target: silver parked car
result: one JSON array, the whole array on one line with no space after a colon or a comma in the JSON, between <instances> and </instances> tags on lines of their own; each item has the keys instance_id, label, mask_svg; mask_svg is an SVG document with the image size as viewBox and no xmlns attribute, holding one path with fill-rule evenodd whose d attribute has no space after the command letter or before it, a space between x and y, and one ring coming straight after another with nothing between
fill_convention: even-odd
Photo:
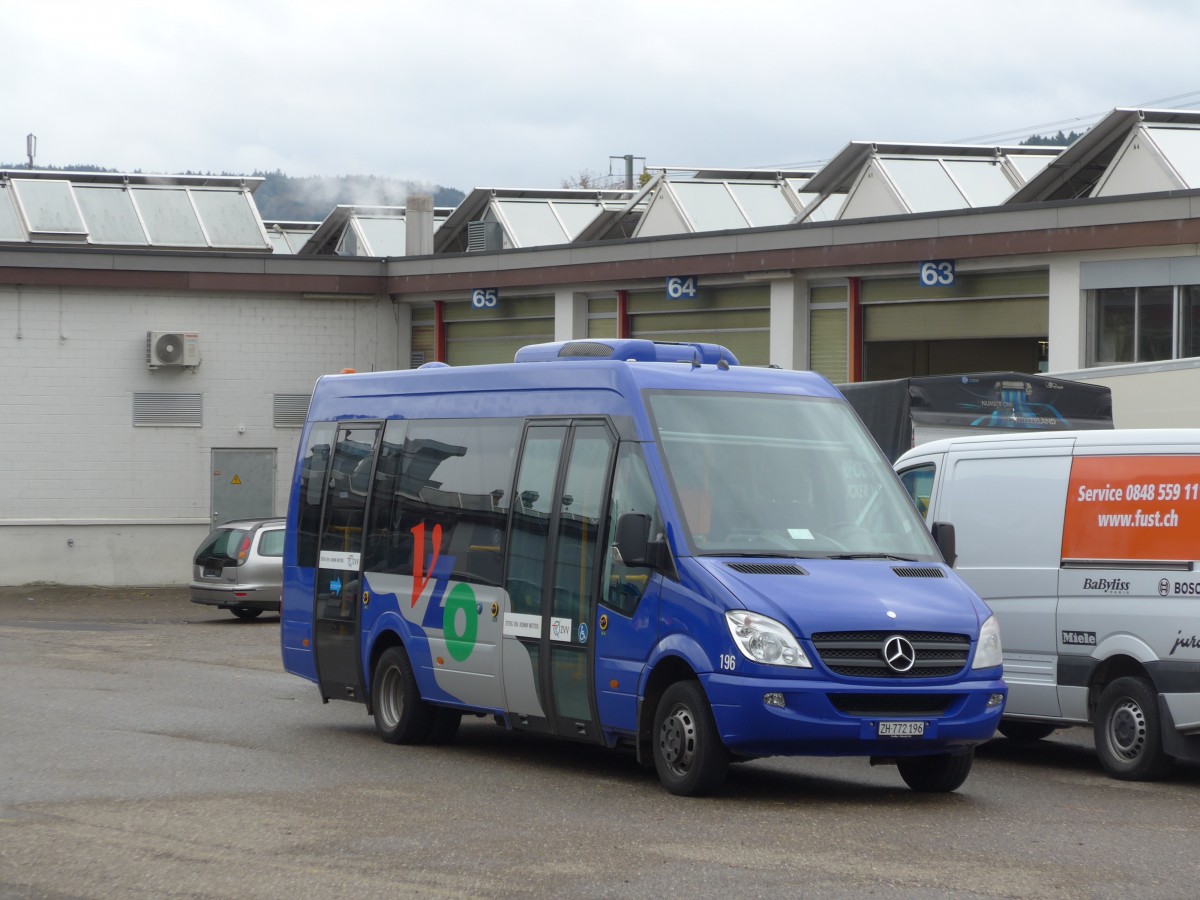
<instances>
[{"instance_id":1,"label":"silver parked car","mask_svg":"<svg viewBox=\"0 0 1200 900\"><path fill-rule=\"evenodd\" d=\"M194 555L190 597L192 602L214 606L231 611L237 618L248 619L257 617L265 611L279 611L282 582L282 562L286 521L281 517L274 518L231 521L218 526L205 538Z\"/></svg>"}]
</instances>

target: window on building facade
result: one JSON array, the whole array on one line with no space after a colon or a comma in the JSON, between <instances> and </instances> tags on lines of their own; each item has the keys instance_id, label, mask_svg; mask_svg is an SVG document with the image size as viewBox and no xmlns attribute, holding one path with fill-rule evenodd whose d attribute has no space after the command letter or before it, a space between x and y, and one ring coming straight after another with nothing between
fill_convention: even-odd
<instances>
[{"instance_id":1,"label":"window on building facade","mask_svg":"<svg viewBox=\"0 0 1200 900\"><path fill-rule=\"evenodd\" d=\"M1195 314L1200 306L1200 286L1153 286L1099 289L1095 291L1092 299L1090 365L1156 361L1200 355L1200 325Z\"/></svg>"},{"instance_id":2,"label":"window on building facade","mask_svg":"<svg viewBox=\"0 0 1200 900\"><path fill-rule=\"evenodd\" d=\"M1190 285L1179 288L1181 313L1181 355L1185 357L1200 356L1200 286Z\"/></svg>"}]
</instances>

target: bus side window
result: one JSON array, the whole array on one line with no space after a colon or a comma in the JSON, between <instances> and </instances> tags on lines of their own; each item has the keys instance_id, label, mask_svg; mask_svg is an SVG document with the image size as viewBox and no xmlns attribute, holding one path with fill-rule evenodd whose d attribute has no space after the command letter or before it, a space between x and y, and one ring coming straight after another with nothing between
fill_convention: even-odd
<instances>
[{"instance_id":1,"label":"bus side window","mask_svg":"<svg viewBox=\"0 0 1200 900\"><path fill-rule=\"evenodd\" d=\"M336 423L313 423L310 430L306 452L301 467L298 503L297 538L297 565L313 569L317 564L321 512Z\"/></svg>"},{"instance_id":2,"label":"bus side window","mask_svg":"<svg viewBox=\"0 0 1200 900\"><path fill-rule=\"evenodd\" d=\"M650 535L656 538L660 536L663 528L652 485L639 445L622 443L619 448L609 516L607 549L603 583L606 587L600 601L603 605L625 615L632 615L645 592L651 573L650 568L626 566L620 559L613 546L617 521L623 513L637 512L651 515Z\"/></svg>"},{"instance_id":3,"label":"bus side window","mask_svg":"<svg viewBox=\"0 0 1200 900\"><path fill-rule=\"evenodd\" d=\"M391 420L387 424L376 474L364 564L365 571L412 576L417 553L427 567L437 555L439 566L453 566L444 572L452 579L499 586L507 528L509 488L514 461L511 449L519 443L522 421L513 419L477 420ZM440 544L432 543L440 534Z\"/></svg>"},{"instance_id":4,"label":"bus side window","mask_svg":"<svg viewBox=\"0 0 1200 900\"><path fill-rule=\"evenodd\" d=\"M399 493L405 421L393 420L387 423L381 445L369 510L369 520L362 568L368 572L397 572L412 555L412 536L398 531L402 499Z\"/></svg>"},{"instance_id":5,"label":"bus side window","mask_svg":"<svg viewBox=\"0 0 1200 900\"><path fill-rule=\"evenodd\" d=\"M930 463L912 467L900 473L900 480L922 516L927 518L935 471L934 465Z\"/></svg>"}]
</instances>

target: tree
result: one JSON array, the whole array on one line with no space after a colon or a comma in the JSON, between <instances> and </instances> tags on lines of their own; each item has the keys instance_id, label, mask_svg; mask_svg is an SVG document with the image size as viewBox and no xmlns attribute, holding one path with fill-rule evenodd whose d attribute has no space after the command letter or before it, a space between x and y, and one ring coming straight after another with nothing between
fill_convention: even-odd
<instances>
[{"instance_id":1,"label":"tree","mask_svg":"<svg viewBox=\"0 0 1200 900\"><path fill-rule=\"evenodd\" d=\"M606 175L588 170L581 170L576 177L570 179L564 178L561 182L561 187L568 190L573 188L602 190L621 186L614 183L614 176Z\"/></svg>"},{"instance_id":2,"label":"tree","mask_svg":"<svg viewBox=\"0 0 1200 900\"><path fill-rule=\"evenodd\" d=\"M1046 135L1034 135L1021 142L1021 146L1068 146L1072 144L1084 134L1073 131L1065 135L1061 128L1056 135L1044 136Z\"/></svg>"}]
</instances>

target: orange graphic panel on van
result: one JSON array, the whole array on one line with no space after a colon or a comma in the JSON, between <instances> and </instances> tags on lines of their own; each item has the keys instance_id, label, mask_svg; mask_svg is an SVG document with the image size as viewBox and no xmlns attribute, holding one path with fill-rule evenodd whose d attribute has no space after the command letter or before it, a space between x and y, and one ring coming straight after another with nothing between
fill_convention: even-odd
<instances>
[{"instance_id":1,"label":"orange graphic panel on van","mask_svg":"<svg viewBox=\"0 0 1200 900\"><path fill-rule=\"evenodd\" d=\"M1073 460L1067 500L1062 546L1062 559L1191 561L1200 556L1200 456L1122 456L1118 457L1080 457Z\"/></svg>"}]
</instances>

